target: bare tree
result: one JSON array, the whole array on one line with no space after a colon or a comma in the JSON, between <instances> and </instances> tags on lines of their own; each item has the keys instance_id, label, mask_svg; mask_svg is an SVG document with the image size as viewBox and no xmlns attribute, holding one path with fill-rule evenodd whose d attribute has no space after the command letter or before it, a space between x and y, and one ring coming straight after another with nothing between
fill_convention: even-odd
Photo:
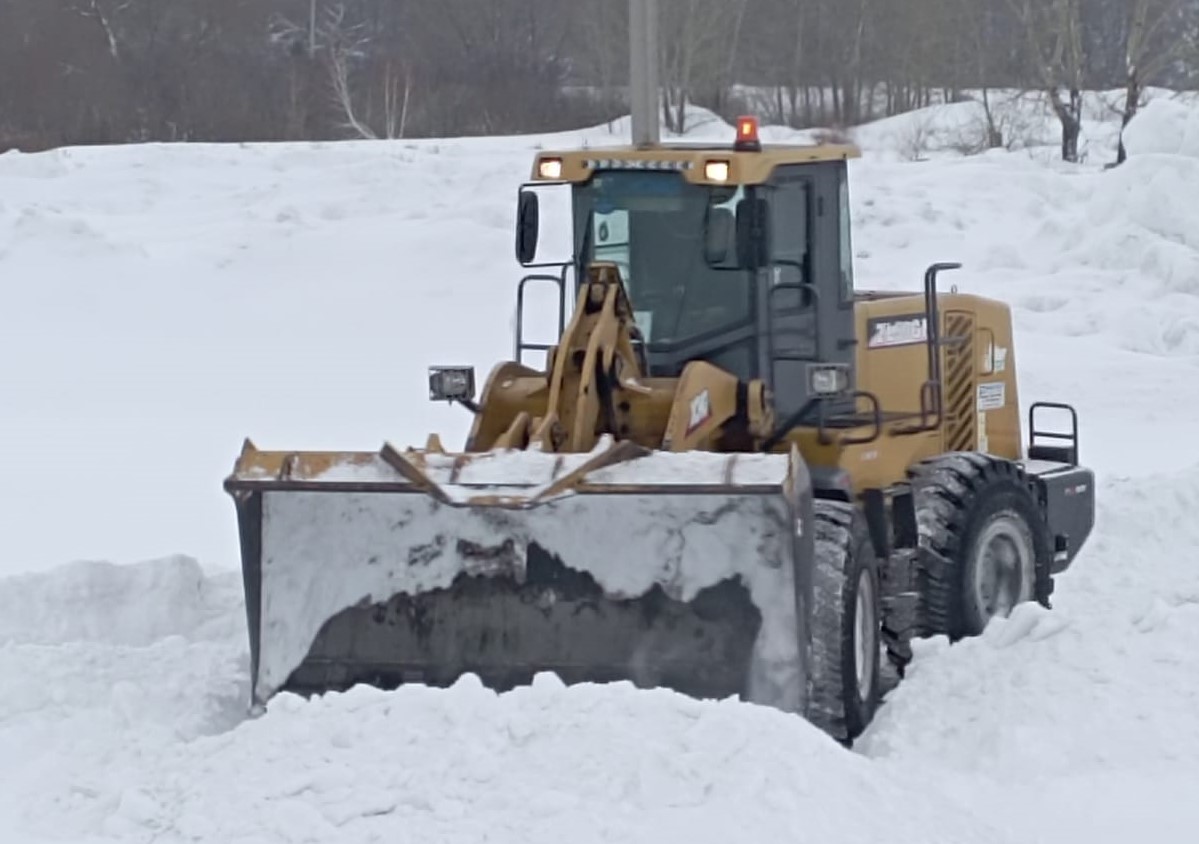
<instances>
[{"instance_id":1,"label":"bare tree","mask_svg":"<svg viewBox=\"0 0 1199 844\"><path fill-rule=\"evenodd\" d=\"M662 103L664 122L671 131L681 133L686 130L686 110L688 103L695 100L697 92L707 92L712 105L719 107L722 97L720 93L728 89L730 69L735 61L737 41L748 0L664 0L661 6L662 80L665 96Z\"/></svg>"},{"instance_id":2,"label":"bare tree","mask_svg":"<svg viewBox=\"0 0 1199 844\"><path fill-rule=\"evenodd\" d=\"M1003 146L1004 138L992 101L991 81L995 75L993 71L993 52L990 47L995 25L995 6L985 3L978 3L973 0L956 0L953 7L955 24L953 34L961 48L954 71L960 86L980 89L983 114L983 137L976 140L974 152Z\"/></svg>"},{"instance_id":3,"label":"bare tree","mask_svg":"<svg viewBox=\"0 0 1199 844\"><path fill-rule=\"evenodd\" d=\"M122 56L114 23L116 17L126 10L132 4L132 0L124 0L116 4L108 4L108 8L97 0L83 0L74 7L80 14L95 21L102 31L105 37L110 55L114 61L119 61Z\"/></svg>"},{"instance_id":4,"label":"bare tree","mask_svg":"<svg viewBox=\"0 0 1199 844\"><path fill-rule=\"evenodd\" d=\"M1061 158L1073 164L1079 162L1079 141L1082 125L1085 60L1080 0L1008 0L1024 31L1032 72L1037 83L1046 96L1061 125Z\"/></svg>"},{"instance_id":5,"label":"bare tree","mask_svg":"<svg viewBox=\"0 0 1199 844\"><path fill-rule=\"evenodd\" d=\"M27 147L140 140L277 140L554 131L602 122L625 112L626 4L612 0L134 0L3 0L0 4L0 116L6 141ZM692 102L730 119L747 107L797 127L845 128L884 112L898 113L982 87L987 146L1008 141L988 89L1008 86L1043 91L1063 124L1063 157L1076 158L1083 88L1125 86L1125 116L1131 120L1146 85L1199 80L1194 51L1196 30L1183 18L1199 16L1197 0L661 0L666 123L685 132ZM329 7L342 8L336 31L330 29Z\"/></svg>"},{"instance_id":6,"label":"bare tree","mask_svg":"<svg viewBox=\"0 0 1199 844\"><path fill-rule=\"evenodd\" d=\"M628 10L627 3L598 2L580 6L572 52L578 56L577 68L581 81L588 80L598 86L597 106L608 113L609 118L628 112L630 106L627 94L618 88L627 75L628 63Z\"/></svg>"},{"instance_id":7,"label":"bare tree","mask_svg":"<svg viewBox=\"0 0 1199 844\"><path fill-rule=\"evenodd\" d=\"M1186 17L1184 0L1130 0L1125 57L1125 94L1122 115L1122 127L1117 154L1117 164L1121 164L1128 158L1123 138L1123 131L1135 117L1140 106L1145 84L1183 57L1188 47L1185 28L1181 25Z\"/></svg>"},{"instance_id":8,"label":"bare tree","mask_svg":"<svg viewBox=\"0 0 1199 844\"><path fill-rule=\"evenodd\" d=\"M345 22L345 5L338 5L327 9L327 18L321 28L318 43L324 48L334 102L344 120L345 127L353 131L357 137L367 139L378 139L378 134L356 114L350 75L350 66L365 57L370 38L361 23L352 25Z\"/></svg>"}]
</instances>

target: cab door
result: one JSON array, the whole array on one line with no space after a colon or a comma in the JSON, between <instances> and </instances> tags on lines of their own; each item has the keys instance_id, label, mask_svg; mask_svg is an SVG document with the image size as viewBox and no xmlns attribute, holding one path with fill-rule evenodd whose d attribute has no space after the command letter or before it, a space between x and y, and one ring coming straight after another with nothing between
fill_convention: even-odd
<instances>
[{"instance_id":1,"label":"cab door","mask_svg":"<svg viewBox=\"0 0 1199 844\"><path fill-rule=\"evenodd\" d=\"M762 369L770 383L780 415L787 416L804 406L810 398L809 369L814 363L845 365L852 385L855 345L853 306L852 269L848 264L848 244L842 242L848 216L847 169L843 161L780 166L763 191L769 210L768 228L770 263L759 277L762 340ZM830 403L826 410L829 415L852 411L855 403L849 399Z\"/></svg>"}]
</instances>

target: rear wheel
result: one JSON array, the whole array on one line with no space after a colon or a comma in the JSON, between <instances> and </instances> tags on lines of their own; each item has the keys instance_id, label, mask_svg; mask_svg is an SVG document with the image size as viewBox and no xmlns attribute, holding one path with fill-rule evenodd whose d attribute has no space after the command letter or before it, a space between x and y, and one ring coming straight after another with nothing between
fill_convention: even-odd
<instances>
[{"instance_id":1,"label":"rear wheel","mask_svg":"<svg viewBox=\"0 0 1199 844\"><path fill-rule=\"evenodd\" d=\"M1048 532L1037 499L1035 487L1014 462L977 453L945 454L920 464L912 470L920 528L919 590L922 598L921 631L924 635L946 635L953 639L980 634L993 617L1007 617L1019 604L1036 600L1047 606L1052 587L1050 572L1052 554Z\"/></svg>"},{"instance_id":2,"label":"rear wheel","mask_svg":"<svg viewBox=\"0 0 1199 844\"><path fill-rule=\"evenodd\" d=\"M815 530L814 605L812 615L812 661L809 689L808 719L840 741L852 742L872 720L880 700L881 617L878 564L862 512L852 504L836 501L815 501Z\"/></svg>"}]
</instances>

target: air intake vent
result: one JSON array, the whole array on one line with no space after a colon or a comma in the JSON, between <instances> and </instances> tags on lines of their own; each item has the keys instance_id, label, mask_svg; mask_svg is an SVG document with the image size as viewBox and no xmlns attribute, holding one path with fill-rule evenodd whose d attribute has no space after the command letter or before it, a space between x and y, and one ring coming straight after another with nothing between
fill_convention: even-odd
<instances>
[{"instance_id":1,"label":"air intake vent","mask_svg":"<svg viewBox=\"0 0 1199 844\"><path fill-rule=\"evenodd\" d=\"M974 401L975 391L975 345L974 341L975 319L973 313L960 311L947 311L944 316L944 324L942 336L945 351L943 392L944 398L946 443L949 451L968 451L977 449L977 430Z\"/></svg>"}]
</instances>

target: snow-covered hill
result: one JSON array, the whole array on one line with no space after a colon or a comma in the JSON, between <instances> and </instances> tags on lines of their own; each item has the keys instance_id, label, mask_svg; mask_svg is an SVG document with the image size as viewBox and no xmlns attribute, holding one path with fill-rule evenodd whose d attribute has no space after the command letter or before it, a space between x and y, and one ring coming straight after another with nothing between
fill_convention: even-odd
<instances>
[{"instance_id":1,"label":"snow-covered hill","mask_svg":"<svg viewBox=\"0 0 1199 844\"><path fill-rule=\"evenodd\" d=\"M468 423L460 411L424 402L426 363L489 364L509 354L516 268L510 258L514 195L536 147L610 141L606 127L552 137L325 145L128 147L0 156L0 446L5 470L0 577L0 841L578 841L1063 842L1190 841L1199 825L1199 728L1199 450L1193 439L1199 380L1199 113L1160 98L1129 130L1133 160L1118 170L1061 167L1036 150L909 162L896 146L908 126L960 125L960 106L908 116L858 133L868 155L852 165L859 287L915 288L928 262L962 260L957 286L1013 303L1022 400L1071 400L1082 413L1082 459L1099 473L1100 519L1091 545L1059 584L1052 613L1030 606L971 643L929 642L856 751L846 753L802 721L745 706L614 688L561 689L551 680L498 698L466 681L449 690L358 691L308 703L280 697L263 718L245 720L246 651L232 505L219 487L246 435L265 447L364 447L422 442L432 429L456 444ZM729 127L704 123L695 136L731 138Z\"/></svg>"}]
</instances>

